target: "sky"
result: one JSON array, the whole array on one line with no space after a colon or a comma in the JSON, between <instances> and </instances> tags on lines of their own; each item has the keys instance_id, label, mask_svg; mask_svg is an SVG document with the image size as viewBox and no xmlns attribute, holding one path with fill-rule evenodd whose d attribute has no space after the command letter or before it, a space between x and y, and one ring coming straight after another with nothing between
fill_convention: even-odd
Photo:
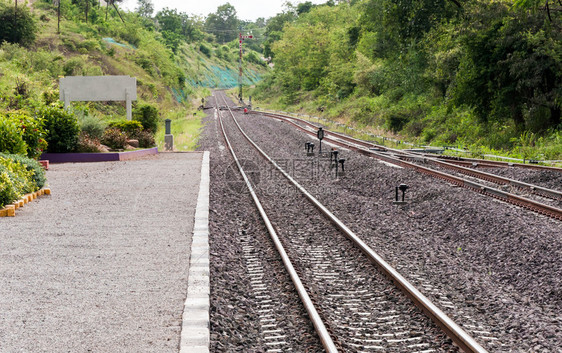
<instances>
[{"instance_id":1,"label":"sky","mask_svg":"<svg viewBox=\"0 0 562 353\"><path fill-rule=\"evenodd\" d=\"M255 21L258 17L270 18L283 11L283 4L288 0L194 0L152 0L156 12L166 7L176 9L180 12L205 16L216 11L218 6L222 5L228 2L236 8L238 19ZM128 10L133 11L137 6L137 0L126 0L120 5ZM327 0L308 0L315 4L324 3ZM294 0L290 3L297 4L307 0Z\"/></svg>"}]
</instances>

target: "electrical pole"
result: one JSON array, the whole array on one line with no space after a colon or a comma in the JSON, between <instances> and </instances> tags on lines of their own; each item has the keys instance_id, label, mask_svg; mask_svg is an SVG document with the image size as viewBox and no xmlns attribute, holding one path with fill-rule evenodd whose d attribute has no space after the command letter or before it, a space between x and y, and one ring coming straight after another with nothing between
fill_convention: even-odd
<instances>
[{"instance_id":1,"label":"electrical pole","mask_svg":"<svg viewBox=\"0 0 562 353\"><path fill-rule=\"evenodd\" d=\"M242 64L242 44L244 39L251 39L254 37L251 35L245 35L243 36L241 32L241 28L240 27L239 38L239 76L238 80L239 86L239 100L242 104L243 100L242 83L242 79L243 71Z\"/></svg>"}]
</instances>

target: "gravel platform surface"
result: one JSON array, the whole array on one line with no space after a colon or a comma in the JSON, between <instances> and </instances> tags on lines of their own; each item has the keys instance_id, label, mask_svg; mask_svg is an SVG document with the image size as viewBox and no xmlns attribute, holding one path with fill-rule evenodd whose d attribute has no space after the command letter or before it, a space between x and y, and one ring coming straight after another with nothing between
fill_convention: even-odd
<instances>
[{"instance_id":1,"label":"gravel platform surface","mask_svg":"<svg viewBox=\"0 0 562 353\"><path fill-rule=\"evenodd\" d=\"M15 218L0 218L0 352L178 352L179 346L181 319L186 292L191 232L200 176L201 153L163 154L134 161L79 164L52 164L47 175L53 194L49 197L41 197L18 211Z\"/></svg>"},{"instance_id":2,"label":"gravel platform surface","mask_svg":"<svg viewBox=\"0 0 562 353\"><path fill-rule=\"evenodd\" d=\"M281 351L306 352L322 352L323 350L305 311L276 251L272 247L272 242L254 204L241 181L238 170L226 146L213 110L207 110L208 116L204 119L205 127L200 138L200 150L210 150L210 206L209 219L210 271L211 291L210 306L211 352L264 352L268 349L281 349ZM282 336L283 345L267 347L273 340L266 337ZM209 98L209 105L214 104L214 98Z\"/></svg>"},{"instance_id":3,"label":"gravel platform surface","mask_svg":"<svg viewBox=\"0 0 562 353\"><path fill-rule=\"evenodd\" d=\"M388 166L373 159L348 151L341 152L339 157L346 158L346 176L336 180L329 168L327 159L307 158L304 152L304 142L314 140L285 123L251 114L247 115L237 114L242 126L258 145L282 164L325 205L404 275L487 348L494 352L557 352L562 345L562 236L562 223L534 213L425 176L412 171ZM401 183L409 184L410 188L406 193L407 205L393 206L394 187ZM264 176L269 171L259 171Z\"/></svg>"}]
</instances>

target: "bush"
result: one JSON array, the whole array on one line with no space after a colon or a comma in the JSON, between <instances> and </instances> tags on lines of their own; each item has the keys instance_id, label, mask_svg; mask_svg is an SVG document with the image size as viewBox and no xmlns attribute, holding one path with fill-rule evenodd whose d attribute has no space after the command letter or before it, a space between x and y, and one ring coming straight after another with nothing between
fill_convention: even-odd
<instances>
[{"instance_id":1,"label":"bush","mask_svg":"<svg viewBox=\"0 0 562 353\"><path fill-rule=\"evenodd\" d=\"M199 47L199 49L201 52L202 53L208 57L212 56L211 55L211 49L203 43L201 43Z\"/></svg>"},{"instance_id":2,"label":"bush","mask_svg":"<svg viewBox=\"0 0 562 353\"><path fill-rule=\"evenodd\" d=\"M139 121L133 120L127 121L129 120L123 120L121 121L114 121L109 123L109 127L118 129L125 133L129 138L133 138L137 133L143 129L143 125Z\"/></svg>"},{"instance_id":3,"label":"bush","mask_svg":"<svg viewBox=\"0 0 562 353\"><path fill-rule=\"evenodd\" d=\"M19 194L14 186L9 174L8 173L7 168L0 163L0 208L2 208L6 205L9 204L18 199L23 195Z\"/></svg>"},{"instance_id":4,"label":"bush","mask_svg":"<svg viewBox=\"0 0 562 353\"><path fill-rule=\"evenodd\" d=\"M17 200L24 194L38 190L32 178L32 172L28 171L24 165L9 158L0 157L0 207L4 207L5 205Z\"/></svg>"},{"instance_id":5,"label":"bush","mask_svg":"<svg viewBox=\"0 0 562 353\"><path fill-rule=\"evenodd\" d=\"M152 133L148 131L143 131L141 130L136 133L133 137L139 141L139 147L144 148L148 148L153 147L156 145L154 137Z\"/></svg>"},{"instance_id":6,"label":"bush","mask_svg":"<svg viewBox=\"0 0 562 353\"><path fill-rule=\"evenodd\" d=\"M93 138L87 134L86 133L82 133L79 138L78 144L77 151L83 153L92 153L101 152L102 150L101 144L99 140L95 138Z\"/></svg>"},{"instance_id":7,"label":"bush","mask_svg":"<svg viewBox=\"0 0 562 353\"><path fill-rule=\"evenodd\" d=\"M17 7L17 12L14 6L8 5L3 2L0 2L0 43L5 41L11 43L19 44L27 46L33 43L35 39L36 23L28 7L23 4Z\"/></svg>"},{"instance_id":8,"label":"bush","mask_svg":"<svg viewBox=\"0 0 562 353\"><path fill-rule=\"evenodd\" d=\"M63 66L63 71L66 77L67 76L81 75L84 73L86 64L83 58L81 57L72 57L68 61L67 60Z\"/></svg>"},{"instance_id":9,"label":"bush","mask_svg":"<svg viewBox=\"0 0 562 353\"><path fill-rule=\"evenodd\" d=\"M10 119L0 114L0 152L10 153L15 154L27 154L27 145L24 141L15 123Z\"/></svg>"},{"instance_id":10,"label":"bush","mask_svg":"<svg viewBox=\"0 0 562 353\"><path fill-rule=\"evenodd\" d=\"M37 159L47 147L47 141L43 138L46 136L41 119L39 118L33 117L23 112L12 112L7 114L7 118L14 123L27 146L27 150L26 154L28 157Z\"/></svg>"},{"instance_id":11,"label":"bush","mask_svg":"<svg viewBox=\"0 0 562 353\"><path fill-rule=\"evenodd\" d=\"M148 104L143 104L135 108L133 112L133 116L135 120L139 121L142 125L144 130L151 130L154 134L157 130L158 124L158 110L155 106Z\"/></svg>"},{"instance_id":12,"label":"bush","mask_svg":"<svg viewBox=\"0 0 562 353\"><path fill-rule=\"evenodd\" d=\"M45 185L46 181L46 177L44 169L38 161L34 159L19 155L11 154L6 154L0 153L0 158L10 159L24 166L27 171L31 172L31 177L36 187L33 191L40 189Z\"/></svg>"},{"instance_id":13,"label":"bush","mask_svg":"<svg viewBox=\"0 0 562 353\"><path fill-rule=\"evenodd\" d=\"M118 129L116 128L110 128L105 130L104 134L101 140L101 143L115 150L121 149L125 149L127 142L127 135Z\"/></svg>"},{"instance_id":14,"label":"bush","mask_svg":"<svg viewBox=\"0 0 562 353\"><path fill-rule=\"evenodd\" d=\"M100 140L104 132L108 125L105 121L94 116L90 116L89 114L85 113L78 117L80 129L82 133L87 134L90 138Z\"/></svg>"},{"instance_id":15,"label":"bush","mask_svg":"<svg viewBox=\"0 0 562 353\"><path fill-rule=\"evenodd\" d=\"M43 120L43 126L47 133L46 140L48 144L47 151L53 153L61 153L74 152L77 148L80 129L77 119L75 115L57 107L44 107L38 112L38 116Z\"/></svg>"}]
</instances>

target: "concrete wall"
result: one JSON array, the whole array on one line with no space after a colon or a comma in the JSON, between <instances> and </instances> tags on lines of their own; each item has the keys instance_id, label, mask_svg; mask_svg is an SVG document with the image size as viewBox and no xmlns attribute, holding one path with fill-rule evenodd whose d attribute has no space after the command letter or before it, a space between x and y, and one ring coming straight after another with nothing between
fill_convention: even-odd
<instances>
[{"instance_id":1,"label":"concrete wall","mask_svg":"<svg viewBox=\"0 0 562 353\"><path fill-rule=\"evenodd\" d=\"M70 76L59 79L59 99L65 103L65 107L69 106L71 101L126 101L127 113L127 119L131 120L132 114L132 110L131 105L132 101L137 99L136 78L128 76Z\"/></svg>"},{"instance_id":2,"label":"concrete wall","mask_svg":"<svg viewBox=\"0 0 562 353\"><path fill-rule=\"evenodd\" d=\"M60 91L60 101L126 101L128 92L130 100L137 100L136 83L136 78L128 76L68 76L60 79L59 87Z\"/></svg>"}]
</instances>

